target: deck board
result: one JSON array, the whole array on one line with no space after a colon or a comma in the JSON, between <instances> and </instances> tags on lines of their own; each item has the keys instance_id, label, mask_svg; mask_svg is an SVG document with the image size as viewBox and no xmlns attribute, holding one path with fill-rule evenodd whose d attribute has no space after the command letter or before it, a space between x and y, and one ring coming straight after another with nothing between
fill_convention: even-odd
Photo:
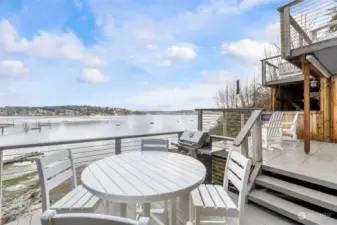
<instances>
[{"instance_id":1,"label":"deck board","mask_svg":"<svg viewBox=\"0 0 337 225\"><path fill-rule=\"evenodd\" d=\"M321 142L315 141L311 141L311 150L310 154L304 154L304 144L301 140L301 142L284 142L283 146L285 150L276 150L272 151L264 150L263 155L263 165L266 166L296 174L308 177L326 183L330 187L335 187L337 190L337 180L335 175L337 171L337 144L333 143Z\"/></svg>"}]
</instances>

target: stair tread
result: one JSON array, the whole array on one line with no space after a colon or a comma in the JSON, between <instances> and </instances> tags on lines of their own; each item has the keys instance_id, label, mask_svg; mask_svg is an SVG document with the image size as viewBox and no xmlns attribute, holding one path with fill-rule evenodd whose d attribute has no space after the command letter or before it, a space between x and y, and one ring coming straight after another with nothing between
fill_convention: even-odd
<instances>
[{"instance_id":1,"label":"stair tread","mask_svg":"<svg viewBox=\"0 0 337 225\"><path fill-rule=\"evenodd\" d=\"M299 222L303 224L316 224L333 225L337 224L337 220L317 212L296 204L275 196L271 194L258 190L254 190L248 195L248 199L254 202L270 209L292 219Z\"/></svg>"},{"instance_id":2,"label":"stair tread","mask_svg":"<svg viewBox=\"0 0 337 225\"><path fill-rule=\"evenodd\" d=\"M316 176L314 177L309 174L301 173L297 171L295 172L291 170L289 170L285 168L279 168L269 165L263 165L262 168L262 170L267 171L284 176L290 177L307 182L314 184L332 189L335 189L337 192L337 187L336 183L326 179L320 179L320 178Z\"/></svg>"},{"instance_id":3,"label":"stair tread","mask_svg":"<svg viewBox=\"0 0 337 225\"><path fill-rule=\"evenodd\" d=\"M265 175L260 175L256 180L257 184L276 191L283 193L288 195L302 200L331 210L337 212L337 197L329 194L312 189L299 185L295 184L272 177Z\"/></svg>"}]
</instances>

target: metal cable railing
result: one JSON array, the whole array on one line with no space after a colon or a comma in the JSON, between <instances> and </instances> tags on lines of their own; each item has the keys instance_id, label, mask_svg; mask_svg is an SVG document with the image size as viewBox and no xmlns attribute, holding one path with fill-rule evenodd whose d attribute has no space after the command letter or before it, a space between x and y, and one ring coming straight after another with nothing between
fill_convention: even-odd
<instances>
[{"instance_id":1,"label":"metal cable railing","mask_svg":"<svg viewBox=\"0 0 337 225\"><path fill-rule=\"evenodd\" d=\"M273 84L274 81L278 81L289 78L298 77L303 77L303 74L301 70L297 67L290 63L285 60L282 59L280 55L261 60L262 64L262 84L264 85Z\"/></svg>"},{"instance_id":2,"label":"metal cable railing","mask_svg":"<svg viewBox=\"0 0 337 225\"><path fill-rule=\"evenodd\" d=\"M285 41L282 47L286 47L290 44L289 49L295 49L313 43L318 42L337 37L337 0L297 0L279 9L281 13L282 37L283 40L287 40L288 37L290 41Z\"/></svg>"}]
</instances>

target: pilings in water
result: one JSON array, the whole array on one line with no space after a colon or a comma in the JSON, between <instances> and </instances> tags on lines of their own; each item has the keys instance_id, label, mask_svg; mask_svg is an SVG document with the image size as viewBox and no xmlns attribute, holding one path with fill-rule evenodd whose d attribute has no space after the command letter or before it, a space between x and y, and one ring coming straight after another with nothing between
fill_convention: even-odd
<instances>
[{"instance_id":1,"label":"pilings in water","mask_svg":"<svg viewBox=\"0 0 337 225\"><path fill-rule=\"evenodd\" d=\"M51 125L50 121L46 122L42 123L44 122L36 121L38 122L33 123L35 124L29 125L26 121L23 125L24 131L27 132L30 130L37 130L41 131L42 127L51 127Z\"/></svg>"},{"instance_id":2,"label":"pilings in water","mask_svg":"<svg viewBox=\"0 0 337 225\"><path fill-rule=\"evenodd\" d=\"M14 127L14 120L13 123L0 123L1 134L3 137L4 133L4 129L8 127Z\"/></svg>"}]
</instances>

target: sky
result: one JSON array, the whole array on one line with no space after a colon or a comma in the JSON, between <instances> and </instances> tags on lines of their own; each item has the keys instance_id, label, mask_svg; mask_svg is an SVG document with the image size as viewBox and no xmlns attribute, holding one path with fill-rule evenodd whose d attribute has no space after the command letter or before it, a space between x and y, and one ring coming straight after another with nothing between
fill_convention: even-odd
<instances>
[{"instance_id":1,"label":"sky","mask_svg":"<svg viewBox=\"0 0 337 225\"><path fill-rule=\"evenodd\" d=\"M173 110L216 107L214 97L218 91L238 79L245 81L253 78L260 79L260 61L265 55L265 50L279 40L279 17L277 9L289 0L0 0L0 106L8 106L92 105L144 110Z\"/></svg>"}]
</instances>

